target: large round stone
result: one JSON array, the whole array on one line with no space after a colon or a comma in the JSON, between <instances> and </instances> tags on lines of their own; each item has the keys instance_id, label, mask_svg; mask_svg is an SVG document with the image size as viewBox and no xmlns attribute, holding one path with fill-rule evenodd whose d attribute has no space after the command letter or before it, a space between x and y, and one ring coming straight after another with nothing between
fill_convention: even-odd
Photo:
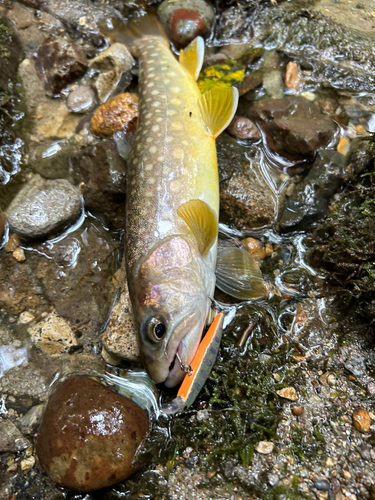
<instances>
[{"instance_id":1,"label":"large round stone","mask_svg":"<svg viewBox=\"0 0 375 500\"><path fill-rule=\"evenodd\" d=\"M72 376L62 382L51 396L41 423L36 444L36 452L40 463L54 482L64 487L85 492L107 487L125 479L137 469L133 463L135 453L150 429L147 414L137 405L90 378L82 376Z\"/></svg>"},{"instance_id":2,"label":"large round stone","mask_svg":"<svg viewBox=\"0 0 375 500\"><path fill-rule=\"evenodd\" d=\"M50 234L54 234L77 219L82 209L83 203L82 197L78 189L64 179L49 180L44 179L36 174L19 192L7 209L8 222L11 230L24 239L35 239L44 237Z\"/></svg>"}]
</instances>

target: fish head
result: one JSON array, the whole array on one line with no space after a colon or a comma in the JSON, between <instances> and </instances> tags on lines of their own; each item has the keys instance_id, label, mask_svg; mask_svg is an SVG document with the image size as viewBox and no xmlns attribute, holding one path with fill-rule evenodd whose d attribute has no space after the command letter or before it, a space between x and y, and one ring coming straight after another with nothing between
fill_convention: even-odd
<instances>
[{"instance_id":1,"label":"fish head","mask_svg":"<svg viewBox=\"0 0 375 500\"><path fill-rule=\"evenodd\" d=\"M213 290L215 281L213 266L209 266L191 242L183 237L173 237L164 240L153 248L149 254L144 257L132 286L132 300L134 316L138 325L138 335L142 360L149 375L156 383L164 382L167 387L172 387L181 382L185 375L176 356L178 354L183 365L190 365L197 349L205 326L211 303L208 292Z\"/></svg>"}]
</instances>

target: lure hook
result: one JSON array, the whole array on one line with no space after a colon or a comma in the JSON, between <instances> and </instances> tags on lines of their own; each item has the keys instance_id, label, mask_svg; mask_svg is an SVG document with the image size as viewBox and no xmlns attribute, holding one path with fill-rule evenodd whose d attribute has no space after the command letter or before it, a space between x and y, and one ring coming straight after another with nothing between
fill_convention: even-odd
<instances>
[{"instance_id":1,"label":"lure hook","mask_svg":"<svg viewBox=\"0 0 375 500\"><path fill-rule=\"evenodd\" d=\"M176 353L176 356L178 361L180 365L181 370L185 373L191 375L193 371L190 365L185 365L183 364L181 359L178 353Z\"/></svg>"}]
</instances>

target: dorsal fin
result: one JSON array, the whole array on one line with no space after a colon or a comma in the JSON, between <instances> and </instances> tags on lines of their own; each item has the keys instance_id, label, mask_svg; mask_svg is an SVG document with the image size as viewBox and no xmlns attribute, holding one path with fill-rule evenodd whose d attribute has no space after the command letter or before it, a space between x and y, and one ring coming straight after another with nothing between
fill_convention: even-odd
<instances>
[{"instance_id":1,"label":"dorsal fin","mask_svg":"<svg viewBox=\"0 0 375 500\"><path fill-rule=\"evenodd\" d=\"M188 71L195 80L197 80L203 64L204 54L204 42L202 37L198 36L184 49L180 51L179 61Z\"/></svg>"},{"instance_id":2,"label":"dorsal fin","mask_svg":"<svg viewBox=\"0 0 375 500\"><path fill-rule=\"evenodd\" d=\"M258 265L254 258L246 250L235 247L219 248L217 256L216 273L216 286L225 293L241 300L248 300L254 298L264 296L263 288L262 275Z\"/></svg>"},{"instance_id":3,"label":"dorsal fin","mask_svg":"<svg viewBox=\"0 0 375 500\"><path fill-rule=\"evenodd\" d=\"M203 119L213 137L217 138L220 134L230 123L237 109L239 96L238 91L235 87L223 88L217 87L205 92L198 101L198 105Z\"/></svg>"},{"instance_id":4,"label":"dorsal fin","mask_svg":"<svg viewBox=\"0 0 375 500\"><path fill-rule=\"evenodd\" d=\"M196 199L197 200L192 200L182 205L177 209L177 213L185 222L189 227L196 239L200 253L205 257L217 238L218 232L218 226L215 213L204 201Z\"/></svg>"}]
</instances>

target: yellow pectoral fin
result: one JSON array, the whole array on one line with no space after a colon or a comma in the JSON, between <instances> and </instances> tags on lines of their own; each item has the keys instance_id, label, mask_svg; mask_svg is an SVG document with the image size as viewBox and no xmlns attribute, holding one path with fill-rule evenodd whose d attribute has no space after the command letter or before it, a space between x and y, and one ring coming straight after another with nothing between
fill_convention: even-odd
<instances>
[{"instance_id":1,"label":"yellow pectoral fin","mask_svg":"<svg viewBox=\"0 0 375 500\"><path fill-rule=\"evenodd\" d=\"M190 229L196 239L200 253L205 257L217 238L218 230L218 226L215 213L204 201L198 200L190 200L190 201L182 205L177 209L177 213L181 219L183 219Z\"/></svg>"},{"instance_id":2,"label":"yellow pectoral fin","mask_svg":"<svg viewBox=\"0 0 375 500\"><path fill-rule=\"evenodd\" d=\"M188 71L195 80L197 80L203 64L204 52L204 42L202 37L198 36L184 49L180 51L179 61Z\"/></svg>"},{"instance_id":3,"label":"yellow pectoral fin","mask_svg":"<svg viewBox=\"0 0 375 500\"><path fill-rule=\"evenodd\" d=\"M225 88L219 88L217 87L204 93L198 100L198 105L203 119L213 137L217 138L220 134L230 123L237 109L239 96L238 91L235 87Z\"/></svg>"}]
</instances>

